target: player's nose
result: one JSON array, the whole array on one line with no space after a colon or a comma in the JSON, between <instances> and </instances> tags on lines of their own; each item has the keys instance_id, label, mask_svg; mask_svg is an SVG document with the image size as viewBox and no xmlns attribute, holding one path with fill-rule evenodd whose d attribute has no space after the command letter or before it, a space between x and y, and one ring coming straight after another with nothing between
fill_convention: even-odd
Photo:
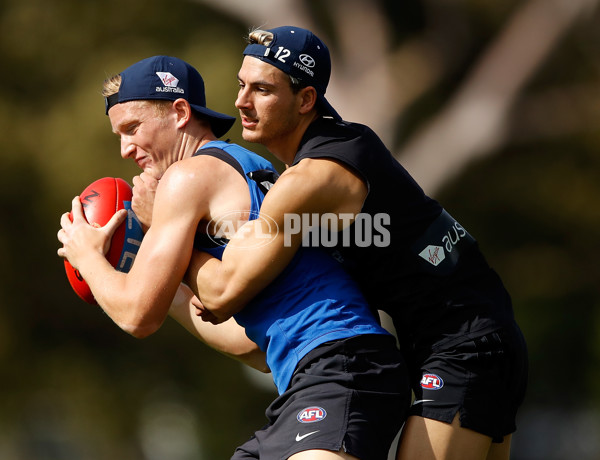
<instances>
[{"instance_id":1,"label":"player's nose","mask_svg":"<svg viewBox=\"0 0 600 460\"><path fill-rule=\"evenodd\" d=\"M238 109L248 108L251 104L250 100L247 93L244 89L245 88L241 88L238 93L237 97L235 101L235 107Z\"/></svg>"},{"instance_id":2,"label":"player's nose","mask_svg":"<svg viewBox=\"0 0 600 460\"><path fill-rule=\"evenodd\" d=\"M121 149L121 156L124 160L125 159L129 158L135 151L135 146L126 136L122 136L121 139L120 145Z\"/></svg>"}]
</instances>

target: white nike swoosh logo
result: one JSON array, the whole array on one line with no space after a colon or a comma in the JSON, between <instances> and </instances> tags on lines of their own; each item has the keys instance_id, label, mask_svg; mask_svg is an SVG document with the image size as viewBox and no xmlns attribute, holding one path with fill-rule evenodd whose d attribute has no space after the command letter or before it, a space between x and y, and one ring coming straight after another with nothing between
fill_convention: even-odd
<instances>
[{"instance_id":1,"label":"white nike swoosh logo","mask_svg":"<svg viewBox=\"0 0 600 460\"><path fill-rule=\"evenodd\" d=\"M314 434L318 432L319 430L311 432L310 432L303 435L302 436L298 433L296 437L296 442L298 442L309 436Z\"/></svg>"},{"instance_id":2,"label":"white nike swoosh logo","mask_svg":"<svg viewBox=\"0 0 600 460\"><path fill-rule=\"evenodd\" d=\"M419 404L421 403L435 401L431 399L424 399L422 400L415 400L413 403L413 405Z\"/></svg>"}]
</instances>

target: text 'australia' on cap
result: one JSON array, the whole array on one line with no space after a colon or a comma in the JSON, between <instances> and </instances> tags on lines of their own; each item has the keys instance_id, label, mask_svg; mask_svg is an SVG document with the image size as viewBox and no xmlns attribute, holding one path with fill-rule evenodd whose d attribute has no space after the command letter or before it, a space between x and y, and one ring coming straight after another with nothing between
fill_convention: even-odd
<instances>
[{"instance_id":1,"label":"text 'australia' on cap","mask_svg":"<svg viewBox=\"0 0 600 460\"><path fill-rule=\"evenodd\" d=\"M254 43L247 45L243 53L247 56L251 56L273 65L289 75L300 80L304 86L313 86L318 94L318 101L326 113L336 119L341 120L340 116L324 97L329 82L331 71L331 63L329 51L325 44L313 33L305 29L289 26L283 26L267 30L273 34L273 41L267 46Z\"/></svg>"},{"instance_id":2,"label":"text 'australia' on cap","mask_svg":"<svg viewBox=\"0 0 600 460\"><path fill-rule=\"evenodd\" d=\"M200 114L209 121L215 136L220 137L226 133L235 122L235 118L206 108L204 81L198 71L188 63L178 58L167 56L154 56L137 62L120 73L121 79L121 84L118 92L105 98L106 115L115 104L136 100L174 100L182 98L188 101L192 109Z\"/></svg>"}]
</instances>

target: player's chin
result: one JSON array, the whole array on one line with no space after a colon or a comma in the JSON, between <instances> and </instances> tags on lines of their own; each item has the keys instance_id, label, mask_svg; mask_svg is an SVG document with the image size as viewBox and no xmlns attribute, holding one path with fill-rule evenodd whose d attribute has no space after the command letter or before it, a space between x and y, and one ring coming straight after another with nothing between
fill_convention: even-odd
<instances>
[{"instance_id":1,"label":"player's chin","mask_svg":"<svg viewBox=\"0 0 600 460\"><path fill-rule=\"evenodd\" d=\"M260 133L254 129L243 128L242 133L242 137L245 141L253 143L259 143L262 141L262 137Z\"/></svg>"}]
</instances>

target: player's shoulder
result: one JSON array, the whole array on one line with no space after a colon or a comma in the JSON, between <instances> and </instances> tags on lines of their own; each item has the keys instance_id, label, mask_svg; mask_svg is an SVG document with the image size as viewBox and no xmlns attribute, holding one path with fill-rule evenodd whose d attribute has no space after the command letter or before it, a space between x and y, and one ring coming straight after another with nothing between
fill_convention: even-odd
<instances>
[{"instance_id":1,"label":"player's shoulder","mask_svg":"<svg viewBox=\"0 0 600 460\"><path fill-rule=\"evenodd\" d=\"M195 192L205 193L215 188L216 184L220 183L236 173L233 169L221 160L212 156L204 155L184 159L177 161L167 168L159 184L162 193L177 196L187 196L191 197Z\"/></svg>"},{"instance_id":2,"label":"player's shoulder","mask_svg":"<svg viewBox=\"0 0 600 460\"><path fill-rule=\"evenodd\" d=\"M350 155L356 155L362 152L367 152L374 148L379 148L381 141L374 131L367 126L357 123L327 119L321 119L313 123L306 132L294 160L294 165L305 158L314 157L321 157L346 158Z\"/></svg>"},{"instance_id":3,"label":"player's shoulder","mask_svg":"<svg viewBox=\"0 0 600 460\"><path fill-rule=\"evenodd\" d=\"M375 132L368 126L360 123L342 120L336 120L328 118L317 119L307 130L308 136L313 139L327 140L330 142L342 142L360 137L368 136L366 137L376 136Z\"/></svg>"},{"instance_id":4,"label":"player's shoulder","mask_svg":"<svg viewBox=\"0 0 600 460\"><path fill-rule=\"evenodd\" d=\"M303 182L313 181L319 178L326 177L339 168L337 162L329 158L323 157L311 158L313 157L308 157L300 160L300 161L289 167L280 175L277 182L284 181L290 183L295 183L299 185Z\"/></svg>"},{"instance_id":5,"label":"player's shoulder","mask_svg":"<svg viewBox=\"0 0 600 460\"><path fill-rule=\"evenodd\" d=\"M185 180L196 180L200 177L206 180L217 178L224 174L226 175L232 172L232 168L223 159L218 156L212 155L197 155L174 162L166 171L165 176Z\"/></svg>"},{"instance_id":6,"label":"player's shoulder","mask_svg":"<svg viewBox=\"0 0 600 460\"><path fill-rule=\"evenodd\" d=\"M280 177L289 176L295 180L302 180L309 177L313 179L320 178L325 179L334 175L341 173L344 167L336 158L323 156L324 157L307 157L302 159L297 163L287 169Z\"/></svg>"},{"instance_id":7,"label":"player's shoulder","mask_svg":"<svg viewBox=\"0 0 600 460\"><path fill-rule=\"evenodd\" d=\"M345 164L334 158L306 158L286 170L279 178L267 196L276 189L276 193L291 194L319 197L319 201L326 201L334 198L343 200L357 193L361 195L365 185L359 175Z\"/></svg>"}]
</instances>

